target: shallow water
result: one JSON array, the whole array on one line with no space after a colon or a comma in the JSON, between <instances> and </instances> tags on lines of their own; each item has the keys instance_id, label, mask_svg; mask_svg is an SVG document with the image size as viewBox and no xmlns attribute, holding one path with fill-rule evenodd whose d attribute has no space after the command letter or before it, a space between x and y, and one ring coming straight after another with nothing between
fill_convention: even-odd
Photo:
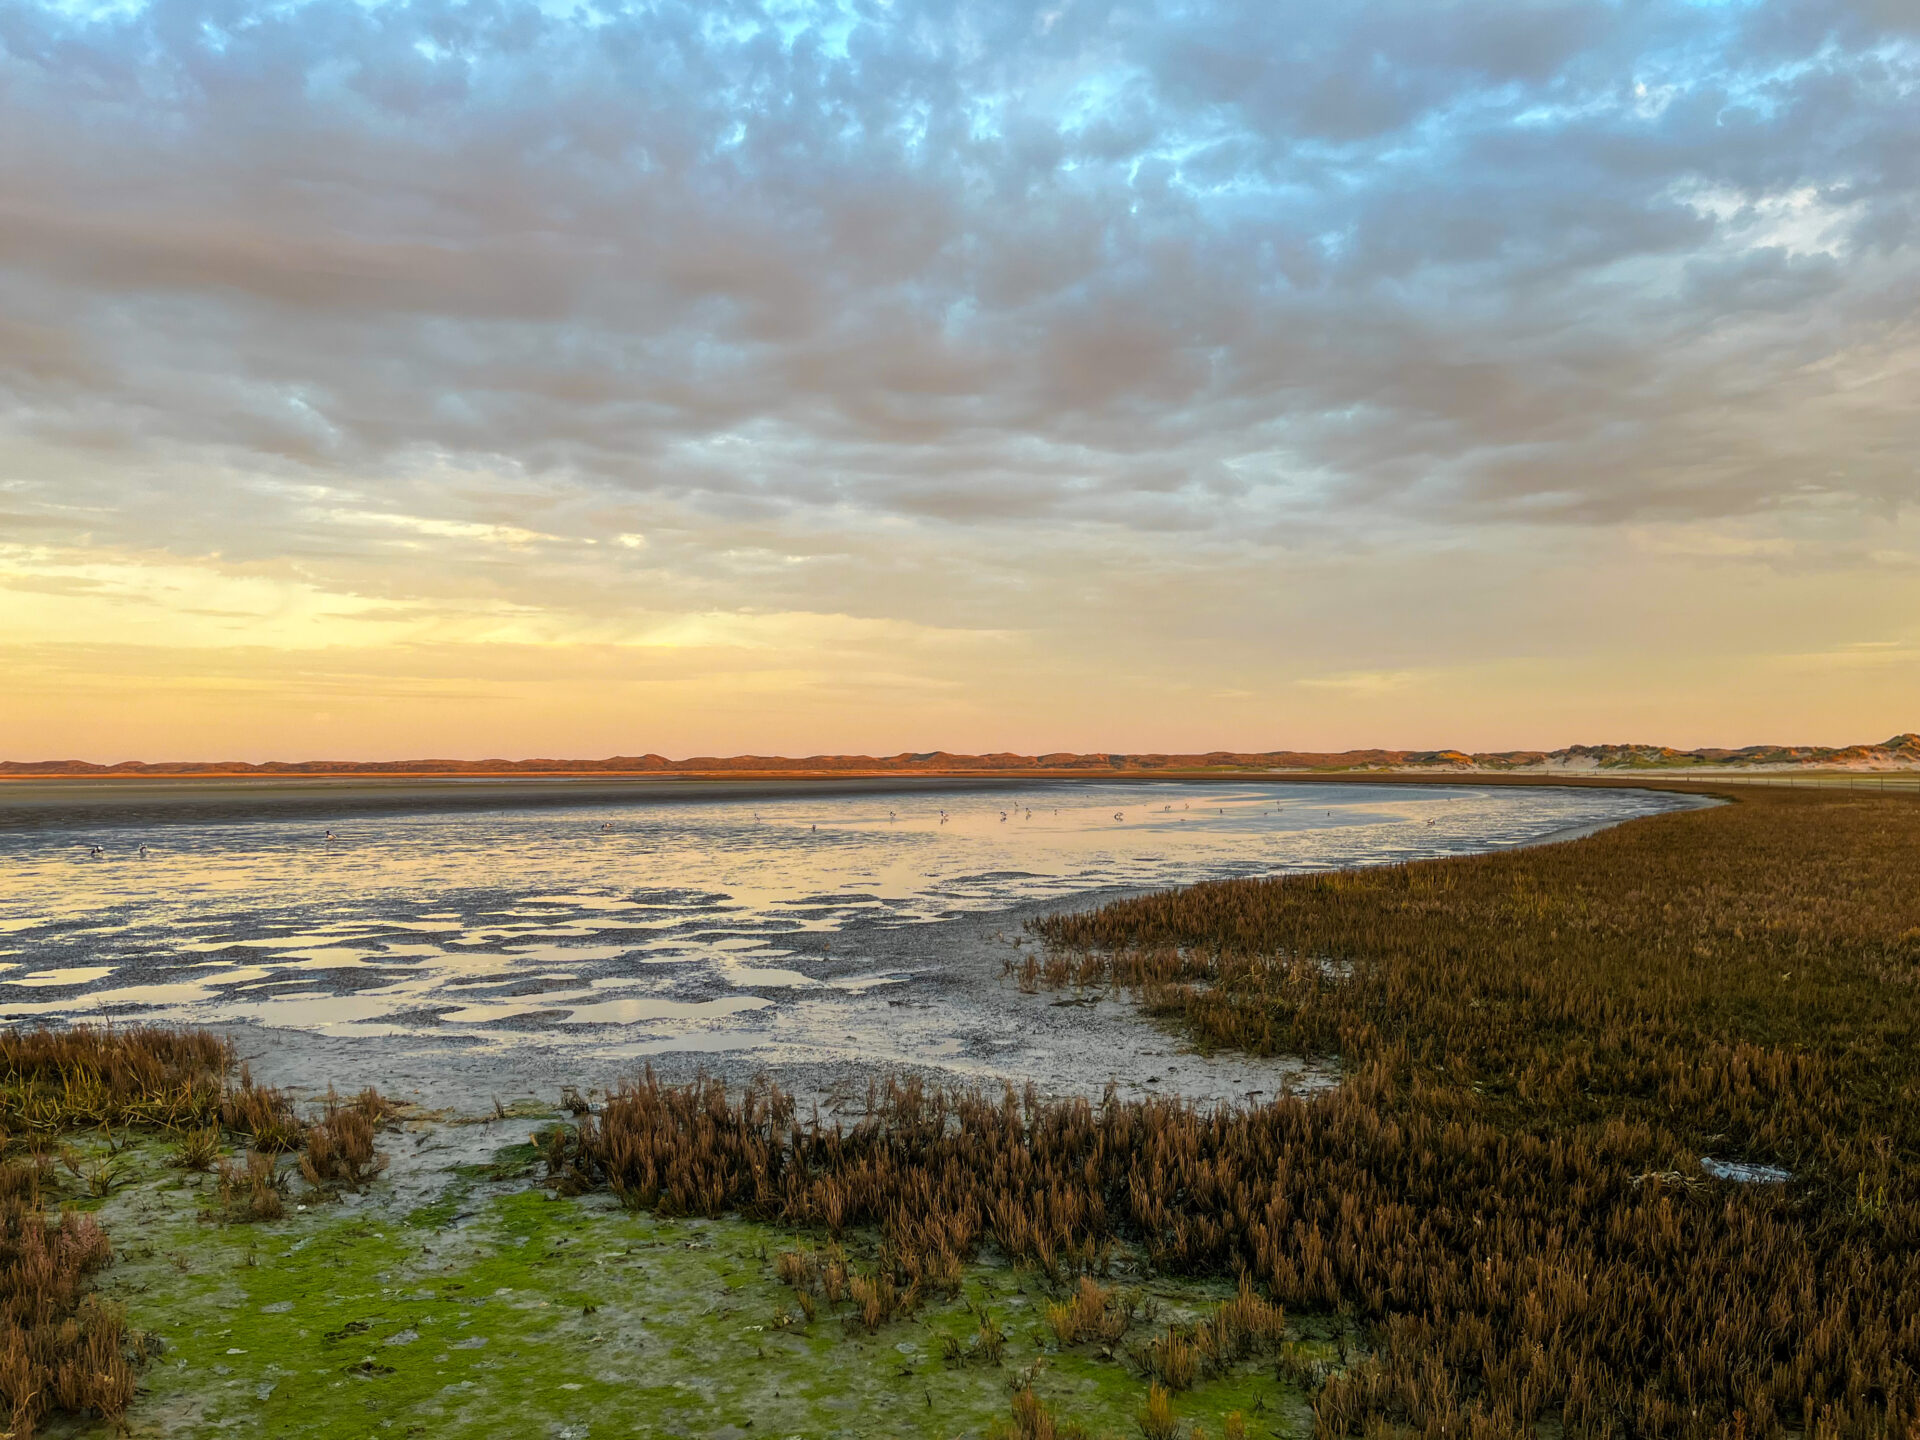
<instances>
[{"instance_id":1,"label":"shallow water","mask_svg":"<svg viewBox=\"0 0 1920 1440\"><path fill-rule=\"evenodd\" d=\"M1564 830L1667 808L1671 798L1640 792L1536 788L1185 785L1174 783L1044 785L988 791L613 804L563 810L512 808L182 824L76 823L0 836L0 1015L12 1020L151 1019L202 1024L245 1023L341 1035L434 1035L492 1047L566 1046L613 1054L872 1045L857 1032L879 1026L892 1058L940 1061L966 1051L965 1023L900 1013L917 977L938 976L940 922L1090 892L1167 886L1212 877L1370 864L1511 846Z\"/></svg>"}]
</instances>

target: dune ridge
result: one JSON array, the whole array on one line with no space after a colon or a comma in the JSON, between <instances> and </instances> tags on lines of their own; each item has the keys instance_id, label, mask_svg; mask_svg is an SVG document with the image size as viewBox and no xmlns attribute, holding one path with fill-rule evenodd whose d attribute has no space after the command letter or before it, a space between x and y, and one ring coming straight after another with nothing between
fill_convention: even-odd
<instances>
[{"instance_id":1,"label":"dune ridge","mask_svg":"<svg viewBox=\"0 0 1920 1440\"><path fill-rule=\"evenodd\" d=\"M1554 750L1496 751L1358 749L1335 752L1296 751L1169 753L1076 752L963 754L944 751L908 752L882 757L854 755L692 757L677 760L653 753L597 759L418 759L379 761L125 761L108 764L76 760L0 761L0 778L257 776L610 775L744 776L865 774L1132 773L1205 771L1478 773L1583 773L1628 771L1841 769L1875 771L1920 769L1920 734L1903 733L1883 742L1834 747L1783 745L1687 749L1648 744L1578 744Z\"/></svg>"}]
</instances>

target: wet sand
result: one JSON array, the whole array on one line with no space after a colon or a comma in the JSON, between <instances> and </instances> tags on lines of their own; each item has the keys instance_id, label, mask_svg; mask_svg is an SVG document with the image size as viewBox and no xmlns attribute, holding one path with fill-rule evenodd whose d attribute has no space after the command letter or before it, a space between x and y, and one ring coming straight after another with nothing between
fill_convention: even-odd
<instances>
[{"instance_id":1,"label":"wet sand","mask_svg":"<svg viewBox=\"0 0 1920 1440\"><path fill-rule=\"evenodd\" d=\"M1023 994L1003 966L1033 950L1021 931L1027 919L1131 894L1118 890L873 934L843 964L899 973L884 1002L890 1056L876 1056L872 1006L847 1006L840 1016L848 1032L818 1036L817 1052L844 1042L850 1054L806 1061L783 1058L778 1038L748 1049L721 1035L726 1048L705 1050L685 1037L629 1047L625 1054L584 1054L575 1046L523 1043L505 1047L443 1035L336 1036L250 1025L212 1027L231 1037L259 1080L311 1092L366 1083L429 1108L476 1113L523 1096L551 1102L565 1085L598 1092L650 1065L664 1081L685 1081L706 1073L736 1088L763 1074L822 1111L859 1114L869 1084L909 1073L942 1086L1035 1086L1043 1095L1097 1098L1111 1082L1126 1099L1154 1093L1227 1104L1334 1083L1332 1073L1300 1060L1223 1055L1203 1057L1138 1013L1128 999L1105 992ZM915 1060L915 1031L924 1027L937 1055ZM822 946L807 962L831 975L835 957ZM828 1017L818 1012L795 1019L798 1026Z\"/></svg>"},{"instance_id":2,"label":"wet sand","mask_svg":"<svg viewBox=\"0 0 1920 1440\"><path fill-rule=\"evenodd\" d=\"M936 1084L991 1087L1032 1084L1043 1094L1097 1096L1111 1083L1124 1097L1173 1093L1201 1103L1232 1103L1333 1083L1333 1074L1303 1061L1196 1055L1114 994L1021 993L1004 966L1032 948L1022 928L1034 916L1078 909L1141 891L1115 885L912 924L869 924L776 936L785 964L801 968L815 987L783 1005L767 1028L750 1036L724 1030L629 1038L624 1027L608 1027L605 1042L584 1046L535 1029L485 1036L458 1026L352 1033L233 1021L209 1026L231 1036L259 1080L309 1093L370 1084L431 1109L476 1114L523 1096L551 1103L563 1085L601 1091L649 1063L668 1081L711 1073L736 1086L761 1073L829 1111L856 1112L869 1084L888 1073L912 1072ZM1033 787L1031 779L867 779L759 781L371 780L356 778L320 780L176 780L13 782L0 787L0 824L29 844L34 830L123 824L144 827L293 817L308 825L363 815L589 804L597 806L871 795L922 796ZM689 1002L712 1003L740 993L716 975L675 993ZM124 970L131 982L162 985L175 962L159 955ZM1540 834L1523 843L1567 842L1620 820L1608 819ZM320 972L332 994L352 995L354 971ZM1705 797L1665 795L1665 809L1715 803ZM512 955L475 956L508 966Z\"/></svg>"},{"instance_id":3,"label":"wet sand","mask_svg":"<svg viewBox=\"0 0 1920 1440\"><path fill-rule=\"evenodd\" d=\"M864 943L857 965L897 970L907 977L887 1003L902 1031L911 1030L916 1014L937 1014L943 1042L953 1036L956 1015L968 1017L957 1048L936 1060L878 1059L856 1055L817 1061L787 1061L769 1047L704 1051L679 1042L635 1047L626 1057L584 1056L574 1047L523 1045L503 1049L440 1035L341 1037L247 1025L212 1027L229 1036L261 1081L311 1094L330 1084L376 1084L385 1092L432 1109L472 1115L520 1098L552 1103L565 1085L594 1096L650 1066L661 1079L676 1083L713 1075L735 1090L762 1076L827 1114L862 1114L867 1088L891 1076L918 1075L930 1084L952 1087L1035 1086L1043 1096L1099 1098L1110 1084L1123 1099L1175 1095L1199 1104L1241 1104L1338 1084L1338 1072L1328 1064L1299 1058L1197 1053L1173 1032L1142 1015L1124 994L1107 991L1022 993L1004 965L1035 951L1023 928L1031 918L1080 910L1146 892L1117 888L881 933ZM1607 821L1550 832L1528 845L1570 843L1625 821ZM1676 809L1699 809L1725 802L1704 795L1679 798ZM831 964L829 946L814 958Z\"/></svg>"},{"instance_id":4,"label":"wet sand","mask_svg":"<svg viewBox=\"0 0 1920 1440\"><path fill-rule=\"evenodd\" d=\"M1020 777L876 777L800 779L425 777L390 778L342 776L301 779L232 777L161 779L33 779L0 781L0 832L90 824L184 824L299 817L311 820L469 809L670 804L704 800L739 802L867 795L923 796L1020 788L1039 782ZM1072 777L1056 782L1066 784L1123 777Z\"/></svg>"}]
</instances>

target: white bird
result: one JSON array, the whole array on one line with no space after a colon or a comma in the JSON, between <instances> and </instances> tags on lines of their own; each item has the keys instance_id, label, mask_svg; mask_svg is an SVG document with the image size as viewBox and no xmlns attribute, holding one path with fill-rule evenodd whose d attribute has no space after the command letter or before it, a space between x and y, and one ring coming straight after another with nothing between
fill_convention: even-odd
<instances>
[{"instance_id":1,"label":"white bird","mask_svg":"<svg viewBox=\"0 0 1920 1440\"><path fill-rule=\"evenodd\" d=\"M101 847L95 845L89 847L89 855L93 857L100 857L103 853Z\"/></svg>"}]
</instances>

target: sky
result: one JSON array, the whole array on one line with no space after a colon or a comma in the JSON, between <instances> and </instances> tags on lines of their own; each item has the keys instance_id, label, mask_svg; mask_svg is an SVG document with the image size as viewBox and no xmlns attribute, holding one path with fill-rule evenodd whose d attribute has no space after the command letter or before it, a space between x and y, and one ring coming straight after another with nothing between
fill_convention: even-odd
<instances>
[{"instance_id":1,"label":"sky","mask_svg":"<svg viewBox=\"0 0 1920 1440\"><path fill-rule=\"evenodd\" d=\"M1406 747L1549 747L1581 741L1850 743L1920 728L1920 11L1911 0L1344 0L1338 4L709 3L294 0L0 0L0 758L146 759Z\"/></svg>"}]
</instances>

